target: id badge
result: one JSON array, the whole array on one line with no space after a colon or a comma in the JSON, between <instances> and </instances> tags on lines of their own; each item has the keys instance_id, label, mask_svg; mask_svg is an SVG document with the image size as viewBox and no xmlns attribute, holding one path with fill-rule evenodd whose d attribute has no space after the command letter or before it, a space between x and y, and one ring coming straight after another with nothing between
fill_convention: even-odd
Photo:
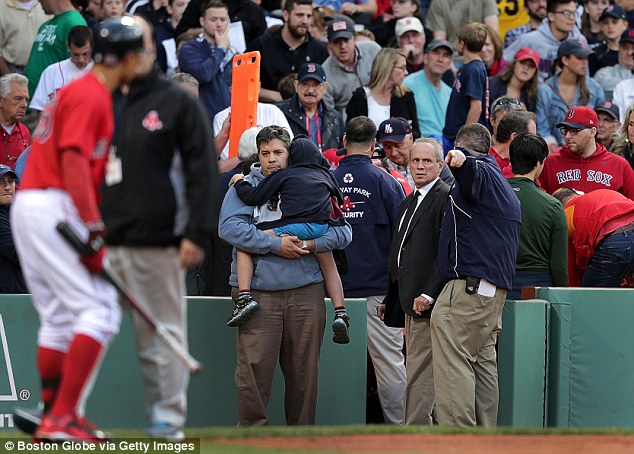
<instances>
[{"instance_id":1,"label":"id badge","mask_svg":"<svg viewBox=\"0 0 634 454\"><path fill-rule=\"evenodd\" d=\"M122 165L121 160L116 154L116 147L111 147L111 148L106 166L105 178L105 182L107 186L112 186L121 183L122 179Z\"/></svg>"}]
</instances>

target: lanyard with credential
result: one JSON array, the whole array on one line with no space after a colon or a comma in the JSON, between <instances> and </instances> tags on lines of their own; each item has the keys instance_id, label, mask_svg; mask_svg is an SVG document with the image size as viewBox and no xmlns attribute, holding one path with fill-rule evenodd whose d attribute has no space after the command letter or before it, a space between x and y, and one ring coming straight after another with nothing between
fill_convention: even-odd
<instances>
[{"instance_id":1,"label":"lanyard with credential","mask_svg":"<svg viewBox=\"0 0 634 454\"><path fill-rule=\"evenodd\" d=\"M315 118L317 138L317 144L320 151L322 151L322 142L319 123L319 116L318 109L317 109L315 114ZM308 134L309 137L311 137L310 120L310 119L307 114L306 117L306 127Z\"/></svg>"}]
</instances>

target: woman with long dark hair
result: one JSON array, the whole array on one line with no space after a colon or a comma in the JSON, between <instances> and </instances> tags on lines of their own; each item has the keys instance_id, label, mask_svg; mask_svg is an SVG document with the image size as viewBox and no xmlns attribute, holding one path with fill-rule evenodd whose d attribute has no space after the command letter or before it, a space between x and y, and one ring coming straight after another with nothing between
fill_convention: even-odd
<instances>
[{"instance_id":1,"label":"woman with long dark hair","mask_svg":"<svg viewBox=\"0 0 634 454\"><path fill-rule=\"evenodd\" d=\"M525 105L527 110L532 112L536 112L536 108L539 79L539 66L540 58L538 54L534 49L528 48L520 48L513 59L503 71L494 77L489 77L490 103L501 97L515 98L519 100Z\"/></svg>"},{"instance_id":2,"label":"woman with long dark hair","mask_svg":"<svg viewBox=\"0 0 634 454\"><path fill-rule=\"evenodd\" d=\"M550 144L564 145L564 138L556 125L564 119L567 111L572 107L583 106L594 108L605 101L604 91L594 79L586 76L588 65L588 58L593 52L581 41L577 39L570 39L565 41L559 46L556 60L552 68L560 68L560 71L549 78L539 86L536 111L537 119L537 133Z\"/></svg>"}]
</instances>

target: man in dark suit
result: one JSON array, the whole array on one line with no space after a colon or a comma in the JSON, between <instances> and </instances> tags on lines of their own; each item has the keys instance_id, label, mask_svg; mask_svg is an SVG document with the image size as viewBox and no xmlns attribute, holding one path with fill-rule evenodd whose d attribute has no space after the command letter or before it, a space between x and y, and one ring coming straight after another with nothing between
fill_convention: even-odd
<instances>
[{"instance_id":1,"label":"man in dark suit","mask_svg":"<svg viewBox=\"0 0 634 454\"><path fill-rule=\"evenodd\" d=\"M389 326L406 328L407 361L406 366L407 383L404 400L404 424L432 424L432 412L434 404L434 383L432 365L430 318L434 301L442 289L437 270L437 253L440 230L450 187L439 178L443 165L443 150L435 139L417 139L410 150L410 168L416 189L403 202L400 210L398 230L393 239L389 259L389 283L384 305L379 307L379 313L384 311L384 322Z\"/></svg>"}]
</instances>

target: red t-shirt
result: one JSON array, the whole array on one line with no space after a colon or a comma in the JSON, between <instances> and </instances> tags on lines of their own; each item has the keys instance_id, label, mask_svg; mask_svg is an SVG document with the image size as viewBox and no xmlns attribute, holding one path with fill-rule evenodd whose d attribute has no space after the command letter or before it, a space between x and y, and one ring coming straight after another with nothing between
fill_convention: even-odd
<instances>
[{"instance_id":1,"label":"red t-shirt","mask_svg":"<svg viewBox=\"0 0 634 454\"><path fill-rule=\"evenodd\" d=\"M60 154L65 150L73 149L78 151L89 159L93 186L98 201L99 187L103 180L107 155L114 127L112 100L111 94L105 84L98 79L93 73L89 72L84 76L72 82L61 90L56 98L47 105L34 134L34 140L27 165L21 183L21 189L37 189L54 188L65 189L63 182Z\"/></svg>"}]
</instances>

